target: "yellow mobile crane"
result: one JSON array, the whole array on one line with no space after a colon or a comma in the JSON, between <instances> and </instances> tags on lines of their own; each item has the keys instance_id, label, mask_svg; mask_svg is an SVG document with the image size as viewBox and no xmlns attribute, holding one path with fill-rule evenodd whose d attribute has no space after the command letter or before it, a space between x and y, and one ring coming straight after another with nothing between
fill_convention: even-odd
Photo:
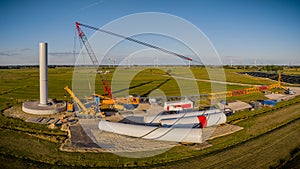
<instances>
[{"instance_id":1,"label":"yellow mobile crane","mask_svg":"<svg viewBox=\"0 0 300 169\"><path fill-rule=\"evenodd\" d=\"M281 83L281 73L279 70L278 75L278 79L276 84L273 84L269 85L269 88L272 89L273 88L286 89L286 87L282 86Z\"/></svg>"},{"instance_id":2,"label":"yellow mobile crane","mask_svg":"<svg viewBox=\"0 0 300 169\"><path fill-rule=\"evenodd\" d=\"M76 96L71 89L70 89L67 85L64 89L68 92L75 102L79 105L83 112L87 112L88 110L84 105Z\"/></svg>"},{"instance_id":3,"label":"yellow mobile crane","mask_svg":"<svg viewBox=\"0 0 300 169\"><path fill-rule=\"evenodd\" d=\"M272 90L273 89L276 94L285 92L287 89L286 87L281 85L281 73L282 72L278 71L278 80L276 84L273 84L269 85L269 89Z\"/></svg>"},{"instance_id":4,"label":"yellow mobile crane","mask_svg":"<svg viewBox=\"0 0 300 169\"><path fill-rule=\"evenodd\" d=\"M281 85L281 73L279 70L278 74L278 78L277 87L281 89L285 89L286 91L286 87Z\"/></svg>"},{"instance_id":5,"label":"yellow mobile crane","mask_svg":"<svg viewBox=\"0 0 300 169\"><path fill-rule=\"evenodd\" d=\"M92 106L91 108L87 108L76 96L71 89L70 89L67 85L64 89L68 92L73 99L75 103L77 103L81 109L81 114L84 114L94 116L96 114L95 111L94 107ZM71 104L73 103L68 103ZM69 105L68 106L69 108ZM73 105L72 106L73 108Z\"/></svg>"},{"instance_id":6,"label":"yellow mobile crane","mask_svg":"<svg viewBox=\"0 0 300 169\"><path fill-rule=\"evenodd\" d=\"M95 94L93 95L100 98L100 109L103 110L122 110L125 108L121 105L119 105L115 102L116 101L112 99L98 94Z\"/></svg>"}]
</instances>

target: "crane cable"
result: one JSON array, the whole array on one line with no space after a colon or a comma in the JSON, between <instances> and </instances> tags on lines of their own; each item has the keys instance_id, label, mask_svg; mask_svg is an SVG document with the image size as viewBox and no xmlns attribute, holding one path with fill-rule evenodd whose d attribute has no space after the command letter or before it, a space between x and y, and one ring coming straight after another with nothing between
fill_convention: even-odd
<instances>
[{"instance_id":1,"label":"crane cable","mask_svg":"<svg viewBox=\"0 0 300 169\"><path fill-rule=\"evenodd\" d=\"M159 47L148 43L144 42L141 41L130 37L126 37L126 36L111 32L112 31L109 31L98 28L83 24L77 22L75 23L81 26L85 26L84 27L92 29L98 31L102 32L118 37L134 42L151 48L161 51L165 53L167 53L181 58L189 61L197 62L198 61L193 61L193 59L189 57L184 56L175 52L162 48Z\"/></svg>"},{"instance_id":2,"label":"crane cable","mask_svg":"<svg viewBox=\"0 0 300 169\"><path fill-rule=\"evenodd\" d=\"M73 44L73 55L74 67L76 63L76 52L77 48L76 50L77 43L76 45L77 37L76 39L77 35L77 30L75 29L74 39Z\"/></svg>"},{"instance_id":3,"label":"crane cable","mask_svg":"<svg viewBox=\"0 0 300 169\"><path fill-rule=\"evenodd\" d=\"M76 46L77 48L77 42L76 44L77 38L76 39L77 35L77 31L75 27L75 32L73 46L73 51L74 67L76 64L76 56L77 50ZM88 82L88 86L91 94L93 94L90 80L90 79L89 75L87 78ZM83 65L86 65L85 56L83 55L85 55L83 51L82 53ZM83 44L79 42L79 49L82 49L83 48Z\"/></svg>"}]
</instances>

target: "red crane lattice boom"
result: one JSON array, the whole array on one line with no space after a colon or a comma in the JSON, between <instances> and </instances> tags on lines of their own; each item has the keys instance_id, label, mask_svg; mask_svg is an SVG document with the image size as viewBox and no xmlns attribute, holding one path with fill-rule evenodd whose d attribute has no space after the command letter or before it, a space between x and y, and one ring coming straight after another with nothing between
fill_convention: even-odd
<instances>
[{"instance_id":1,"label":"red crane lattice boom","mask_svg":"<svg viewBox=\"0 0 300 169\"><path fill-rule=\"evenodd\" d=\"M76 22L76 27L78 34L79 37L84 45L89 56L93 64L93 65L97 67L97 72L100 65L96 56L90 44L89 43L87 38L84 33L81 29L80 27L80 23ZM114 99L109 82L108 83L107 79L101 77L102 76L98 73L100 77L101 81L102 84L104 88L103 96L109 95L111 99Z\"/></svg>"}]
</instances>

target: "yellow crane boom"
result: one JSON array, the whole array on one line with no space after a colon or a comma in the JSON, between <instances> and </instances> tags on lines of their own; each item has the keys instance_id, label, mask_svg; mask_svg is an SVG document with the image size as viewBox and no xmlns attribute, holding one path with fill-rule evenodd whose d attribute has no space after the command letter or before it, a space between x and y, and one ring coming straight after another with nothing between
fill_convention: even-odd
<instances>
[{"instance_id":1,"label":"yellow crane boom","mask_svg":"<svg viewBox=\"0 0 300 169\"><path fill-rule=\"evenodd\" d=\"M76 96L68 86L67 85L64 89L68 92L75 102L79 105L82 110L82 111L87 112L88 110L84 105Z\"/></svg>"}]
</instances>

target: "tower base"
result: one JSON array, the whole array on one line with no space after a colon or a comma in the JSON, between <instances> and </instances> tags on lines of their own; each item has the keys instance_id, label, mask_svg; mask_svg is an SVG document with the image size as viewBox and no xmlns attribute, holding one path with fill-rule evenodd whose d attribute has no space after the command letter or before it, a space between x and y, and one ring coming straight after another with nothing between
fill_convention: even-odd
<instances>
[{"instance_id":1,"label":"tower base","mask_svg":"<svg viewBox=\"0 0 300 169\"><path fill-rule=\"evenodd\" d=\"M40 115L46 115L58 113L66 110L66 102L62 101L63 102L54 103L50 103L47 105L40 105L40 102L38 101L27 101L29 102L24 102L22 105L22 110L27 113L31 114Z\"/></svg>"}]
</instances>

